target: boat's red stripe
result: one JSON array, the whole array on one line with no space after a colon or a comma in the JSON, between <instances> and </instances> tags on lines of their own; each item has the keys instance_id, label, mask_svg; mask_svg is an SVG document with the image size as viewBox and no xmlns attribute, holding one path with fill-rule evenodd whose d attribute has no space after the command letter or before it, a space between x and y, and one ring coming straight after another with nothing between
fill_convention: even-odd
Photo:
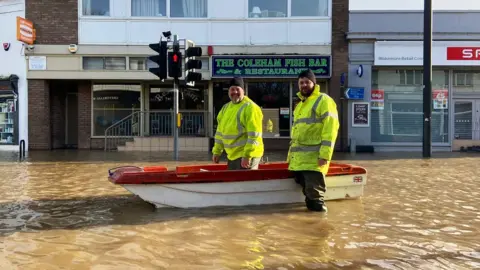
<instances>
[{"instance_id":1,"label":"boat's red stripe","mask_svg":"<svg viewBox=\"0 0 480 270\"><path fill-rule=\"evenodd\" d=\"M259 170L247 170L237 171L227 170L227 164L221 164L198 165L184 166L178 166L175 170L169 171L163 166L150 166L142 168L128 167L118 169L109 176L109 180L116 184L145 184L190 183L232 182L253 181L266 180L293 178L292 172L288 171L288 163L272 163L260 165ZM351 175L366 174L365 168L345 164L332 163L327 176Z\"/></svg>"}]
</instances>

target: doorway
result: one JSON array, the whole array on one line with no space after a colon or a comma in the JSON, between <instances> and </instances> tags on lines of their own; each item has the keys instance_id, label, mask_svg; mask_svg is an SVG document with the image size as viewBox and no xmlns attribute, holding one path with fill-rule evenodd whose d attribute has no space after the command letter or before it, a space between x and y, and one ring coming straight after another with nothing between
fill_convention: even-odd
<instances>
[{"instance_id":1,"label":"doorway","mask_svg":"<svg viewBox=\"0 0 480 270\"><path fill-rule=\"evenodd\" d=\"M65 148L78 148L78 93L67 93L66 98L66 103L65 101L66 106L65 127L66 127L65 132Z\"/></svg>"},{"instance_id":2,"label":"doorway","mask_svg":"<svg viewBox=\"0 0 480 270\"><path fill-rule=\"evenodd\" d=\"M454 100L454 139L459 140L480 140L480 99L476 99L472 100Z\"/></svg>"}]
</instances>

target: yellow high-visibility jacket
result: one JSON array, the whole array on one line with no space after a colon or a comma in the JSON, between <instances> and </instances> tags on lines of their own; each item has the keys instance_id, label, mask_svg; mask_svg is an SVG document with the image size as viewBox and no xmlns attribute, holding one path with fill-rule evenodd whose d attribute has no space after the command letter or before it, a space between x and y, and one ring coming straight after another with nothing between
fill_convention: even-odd
<instances>
[{"instance_id":1,"label":"yellow high-visibility jacket","mask_svg":"<svg viewBox=\"0 0 480 270\"><path fill-rule=\"evenodd\" d=\"M212 152L215 155L220 155L225 150L228 160L234 160L243 157L247 158L262 157L264 152L264 147L262 133L263 112L259 106L246 96L237 104L230 102L224 105L220 111L217 117L218 124L215 136L215 143Z\"/></svg>"},{"instance_id":2,"label":"yellow high-visibility jacket","mask_svg":"<svg viewBox=\"0 0 480 270\"><path fill-rule=\"evenodd\" d=\"M339 125L337 107L335 101L325 93L321 93L319 85L315 85L315 89L308 98L303 97L300 92L296 95L302 100L296 107L293 114L294 119L291 134L291 141L287 161L289 164L289 170L296 171L307 170L314 171L318 171L326 175L328 171L338 133ZM327 160L327 164L323 166L318 166L318 159Z\"/></svg>"}]
</instances>

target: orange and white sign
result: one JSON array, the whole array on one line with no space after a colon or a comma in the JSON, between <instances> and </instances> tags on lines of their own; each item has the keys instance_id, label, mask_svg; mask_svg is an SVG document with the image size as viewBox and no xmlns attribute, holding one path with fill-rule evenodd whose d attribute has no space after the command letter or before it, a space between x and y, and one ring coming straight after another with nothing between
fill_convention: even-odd
<instances>
[{"instance_id":1,"label":"orange and white sign","mask_svg":"<svg viewBox=\"0 0 480 270\"><path fill-rule=\"evenodd\" d=\"M34 27L32 22L21 17L17 16L17 32L16 30L17 36L17 40L23 42L27 44L32 45L36 39L36 36Z\"/></svg>"}]
</instances>

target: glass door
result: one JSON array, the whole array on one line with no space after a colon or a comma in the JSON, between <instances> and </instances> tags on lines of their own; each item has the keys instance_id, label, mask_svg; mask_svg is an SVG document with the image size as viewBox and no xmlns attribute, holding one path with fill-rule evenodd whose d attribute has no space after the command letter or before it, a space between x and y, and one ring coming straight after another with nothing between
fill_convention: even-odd
<instances>
[{"instance_id":1,"label":"glass door","mask_svg":"<svg viewBox=\"0 0 480 270\"><path fill-rule=\"evenodd\" d=\"M474 128L473 133L473 139L476 140L480 140L480 100L476 100L474 101L475 107L473 117Z\"/></svg>"},{"instance_id":2,"label":"glass door","mask_svg":"<svg viewBox=\"0 0 480 270\"><path fill-rule=\"evenodd\" d=\"M476 133L477 119L476 112L477 102L469 100L454 100L454 139L459 140L475 140L478 135Z\"/></svg>"}]
</instances>

